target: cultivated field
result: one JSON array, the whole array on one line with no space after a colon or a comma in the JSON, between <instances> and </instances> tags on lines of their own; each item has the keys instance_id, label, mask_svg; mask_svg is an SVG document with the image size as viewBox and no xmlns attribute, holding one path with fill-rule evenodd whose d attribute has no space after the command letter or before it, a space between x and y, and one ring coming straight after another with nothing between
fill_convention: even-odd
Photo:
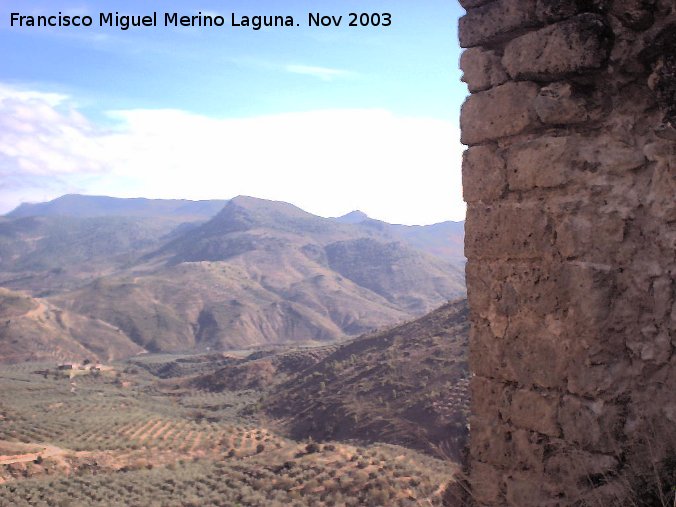
<instances>
[{"instance_id":1,"label":"cultivated field","mask_svg":"<svg viewBox=\"0 0 676 507\"><path fill-rule=\"evenodd\" d=\"M30 363L0 368L0 506L82 506L277 505L440 505L443 491L455 472L455 465L402 447L376 443L361 447L349 442L315 443L311 441L294 441L277 435L258 417L262 393L254 390L227 390L212 393L188 387L187 376L223 368L227 359L209 360L164 356L111 365L113 369L74 375L55 370L55 364Z\"/></svg>"}]
</instances>

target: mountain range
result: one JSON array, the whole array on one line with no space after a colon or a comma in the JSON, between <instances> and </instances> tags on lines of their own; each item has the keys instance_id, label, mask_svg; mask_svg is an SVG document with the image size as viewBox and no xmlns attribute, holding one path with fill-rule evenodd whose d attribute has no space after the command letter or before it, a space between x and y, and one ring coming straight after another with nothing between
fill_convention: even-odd
<instances>
[{"instance_id":1,"label":"mountain range","mask_svg":"<svg viewBox=\"0 0 676 507\"><path fill-rule=\"evenodd\" d=\"M31 297L31 305L76 318L116 333L117 340L106 339L112 349L99 346L67 326L56 326L46 335L53 336L61 329L63 340L79 343L95 356L105 358L129 355L142 350L156 352L241 348L281 342L303 343L328 341L358 334L418 316L464 293L462 244L463 224L450 222L428 226L401 226L374 220L357 211L338 218L320 218L287 203L240 196L227 201L194 201L131 199L70 195L45 203L22 206L0 219L0 285L13 292L8 295ZM4 335L0 335L0 359L7 351L17 361L16 350L6 345ZM10 339L29 341L30 332L13 331ZM37 322L37 314L28 309L23 315L24 322ZM105 335L97 330L88 335Z\"/></svg>"}]
</instances>

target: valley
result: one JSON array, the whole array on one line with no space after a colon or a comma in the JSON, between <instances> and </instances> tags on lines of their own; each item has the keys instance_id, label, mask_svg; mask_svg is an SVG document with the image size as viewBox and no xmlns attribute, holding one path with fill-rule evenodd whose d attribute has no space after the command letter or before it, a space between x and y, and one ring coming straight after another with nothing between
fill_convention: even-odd
<instances>
[{"instance_id":1,"label":"valley","mask_svg":"<svg viewBox=\"0 0 676 507\"><path fill-rule=\"evenodd\" d=\"M445 306L430 316L383 332L366 335L340 345L247 350L197 355L141 355L92 369L77 364L59 367L54 363L28 363L0 367L0 505L225 505L442 505L444 493L458 471L457 454L461 446L467 406L466 302L461 301ZM404 403L375 401L380 394L377 387L356 404L352 394L357 387L381 385L389 394L391 378L381 375L379 357L397 357L400 369L408 359L401 340L416 339L408 347L417 348L423 341L450 340L446 348L458 359L456 372L420 386L414 385L415 370L398 378L401 399L427 400L427 422L411 416ZM316 374L361 351L359 359L347 359L358 369L373 361L358 379L351 374L349 363L340 381ZM337 408L335 415L342 428L337 432L317 425L326 409L325 402ZM461 419L457 441L437 441L429 429L447 430ZM412 364L432 365L440 350L420 347ZM447 398L448 407L440 407L437 398L442 381L459 395ZM450 332L437 327L448 316L456 325ZM406 436L414 422L427 430ZM290 419L300 402L304 411ZM389 410L377 409L377 403L391 405ZM407 393L407 385L416 391Z\"/></svg>"},{"instance_id":2,"label":"valley","mask_svg":"<svg viewBox=\"0 0 676 507\"><path fill-rule=\"evenodd\" d=\"M426 226L404 226L377 221L358 211L336 218L320 218L287 203L240 196L226 201L170 201L69 195L46 203L21 206L0 221L0 506L307 506L441 506L458 473L468 433L468 312L464 286L463 225L450 222Z\"/></svg>"}]
</instances>

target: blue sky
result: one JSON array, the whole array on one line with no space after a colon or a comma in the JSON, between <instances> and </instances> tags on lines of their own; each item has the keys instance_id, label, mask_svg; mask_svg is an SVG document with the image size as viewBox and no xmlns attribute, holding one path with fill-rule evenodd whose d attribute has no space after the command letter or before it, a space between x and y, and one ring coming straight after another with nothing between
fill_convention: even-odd
<instances>
[{"instance_id":1,"label":"blue sky","mask_svg":"<svg viewBox=\"0 0 676 507\"><path fill-rule=\"evenodd\" d=\"M49 0L3 0L0 10L0 140L0 214L21 202L48 199L66 192L173 198L225 198L240 194L286 200L320 215L336 215L358 208L377 218L400 223L429 223L462 217L457 117L466 93L458 68L457 19L464 11L453 1L301 1ZM230 15L292 15L301 27L252 29L243 27L201 28L182 27L132 28L126 31L98 26L98 12L129 14L165 12L222 14L230 23ZM91 28L10 28L10 12L32 15L59 14L90 14L95 22ZM393 24L386 28L347 27L349 12L390 12ZM343 17L342 27L306 27L309 11Z\"/></svg>"}]
</instances>

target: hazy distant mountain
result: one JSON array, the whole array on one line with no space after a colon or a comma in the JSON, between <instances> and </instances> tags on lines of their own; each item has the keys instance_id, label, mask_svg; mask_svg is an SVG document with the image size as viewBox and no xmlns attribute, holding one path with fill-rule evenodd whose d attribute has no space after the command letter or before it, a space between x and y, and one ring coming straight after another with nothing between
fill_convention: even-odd
<instances>
[{"instance_id":1,"label":"hazy distant mountain","mask_svg":"<svg viewBox=\"0 0 676 507\"><path fill-rule=\"evenodd\" d=\"M145 199L126 199L101 196L66 195L48 202L35 204L23 204L0 219L0 284L10 288L31 290L35 294L45 294L82 285L94 279L114 272L133 263L143 255L158 248L167 241L210 219L222 209L227 200L200 201Z\"/></svg>"},{"instance_id":2,"label":"hazy distant mountain","mask_svg":"<svg viewBox=\"0 0 676 507\"><path fill-rule=\"evenodd\" d=\"M77 287L129 265L146 252L158 248L176 231L186 228L184 223L173 219L129 217L99 217L93 218L38 216L37 217L7 218L0 217L0 286L29 291L36 295Z\"/></svg>"},{"instance_id":3,"label":"hazy distant mountain","mask_svg":"<svg viewBox=\"0 0 676 507\"><path fill-rule=\"evenodd\" d=\"M464 264L464 222L455 222L449 221L423 226L409 226L397 224L391 224L371 218L361 211L356 210L334 219L342 223L357 224L386 232L399 239L419 249L451 262Z\"/></svg>"},{"instance_id":4,"label":"hazy distant mountain","mask_svg":"<svg viewBox=\"0 0 676 507\"><path fill-rule=\"evenodd\" d=\"M185 216L111 216L89 217L49 216L0 219L0 285L17 290L29 290L34 295L48 295L53 303L70 311L104 321L121 330L138 345L152 351L170 351L238 347L284 342L323 341L360 333L424 313L446 301L465 293L462 261L432 256L406 241L401 232L410 229L368 219L355 223L318 217L287 203L244 197L233 198L209 221L181 222ZM122 205L114 200L113 215ZM99 211L104 200L95 197ZM429 245L442 240L426 239Z\"/></svg>"},{"instance_id":5,"label":"hazy distant mountain","mask_svg":"<svg viewBox=\"0 0 676 507\"><path fill-rule=\"evenodd\" d=\"M36 216L51 216L88 218L97 217L147 217L179 218L185 221L206 220L212 217L221 210L227 201L223 200L208 200L198 201L167 199L121 198L68 194L48 202L31 204L22 204L5 216L13 218Z\"/></svg>"},{"instance_id":6,"label":"hazy distant mountain","mask_svg":"<svg viewBox=\"0 0 676 507\"><path fill-rule=\"evenodd\" d=\"M370 219L367 214L359 210L356 210L334 219L337 221L343 223L353 224L357 224Z\"/></svg>"}]
</instances>

